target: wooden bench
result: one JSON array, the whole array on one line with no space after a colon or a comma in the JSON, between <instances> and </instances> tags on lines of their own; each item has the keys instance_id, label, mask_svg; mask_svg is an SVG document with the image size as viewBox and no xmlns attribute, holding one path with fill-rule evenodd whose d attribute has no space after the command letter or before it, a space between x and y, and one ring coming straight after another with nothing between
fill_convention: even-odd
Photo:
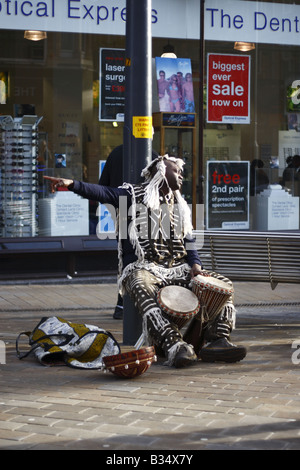
<instances>
[{"instance_id":1,"label":"wooden bench","mask_svg":"<svg viewBox=\"0 0 300 470\"><path fill-rule=\"evenodd\" d=\"M234 281L249 281L270 282L271 288L275 289L278 283L300 283L300 233L296 232L285 233L277 232L255 232L195 231L196 246L205 269L217 272ZM125 310L123 336L124 344L135 344L141 333L141 319L129 298L124 296L124 312Z\"/></svg>"},{"instance_id":2,"label":"wooden bench","mask_svg":"<svg viewBox=\"0 0 300 470\"><path fill-rule=\"evenodd\" d=\"M279 232L262 232L208 231L195 231L196 246L205 269L211 270L219 273L233 280L242 281L251 281L270 282L272 289L275 289L278 283L300 283L300 232L294 232L285 233Z\"/></svg>"}]
</instances>

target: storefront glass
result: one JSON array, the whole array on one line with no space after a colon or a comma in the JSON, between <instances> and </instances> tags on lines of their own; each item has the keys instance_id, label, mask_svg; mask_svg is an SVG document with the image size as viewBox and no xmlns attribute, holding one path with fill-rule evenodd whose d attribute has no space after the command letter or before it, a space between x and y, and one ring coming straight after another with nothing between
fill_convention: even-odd
<instances>
[{"instance_id":1,"label":"storefront glass","mask_svg":"<svg viewBox=\"0 0 300 470\"><path fill-rule=\"evenodd\" d=\"M99 52L101 47L124 48L125 37L48 32L47 39L37 42L24 39L24 31L8 31L0 30L2 71L5 77L6 93L1 105L1 200L2 204L1 231L3 237L10 237L87 235L94 232L96 206L69 193L51 195L43 179L44 174L82 180L97 183L99 178L99 160L105 160L113 148L122 143L123 135L122 131L123 123L99 122ZM24 216L25 211L29 217Z\"/></svg>"},{"instance_id":2,"label":"storefront glass","mask_svg":"<svg viewBox=\"0 0 300 470\"><path fill-rule=\"evenodd\" d=\"M206 42L206 53L217 53L226 58L233 54L247 55L251 60L251 68L249 92L250 98L250 124L215 124L206 123L204 131L204 170L208 161L215 160L222 161L249 161L249 177L250 213L249 228L258 231L299 229L299 158L294 156L300 154L298 123L298 105L293 104L290 95L297 93L297 78L300 74L300 66L296 58L299 52L298 47L287 45L256 44L253 50L245 52L235 51L233 43ZM222 184L215 188L222 191ZM221 192L218 200L225 195ZM226 80L229 74L225 73Z\"/></svg>"},{"instance_id":3,"label":"storefront glass","mask_svg":"<svg viewBox=\"0 0 300 470\"><path fill-rule=\"evenodd\" d=\"M282 30L300 35L300 2L227 2L234 5L251 3L256 6L255 17L257 34L268 28L273 36L264 42L253 39L254 48L246 52L235 49L235 41L222 33L226 26L239 33L242 28L243 9L233 12L226 9L226 4L215 0L206 2L206 20L210 25L220 23L220 36L217 40L209 36L205 41L204 65L201 63L199 39L186 37L180 38L177 30L173 37L153 36L153 59L161 55L165 46L172 46L178 58L187 58L191 61L196 119L194 134L170 129L165 134L163 146L160 137L162 129L155 129L153 147L159 154L163 151L179 155L187 161L184 190L187 202L204 203L206 216L205 223L208 229L237 229L263 231L274 230L299 230L299 206L300 186L296 155L300 154L300 100L297 93L300 83L299 46L273 37ZM125 34L93 34L61 31L47 31L47 38L40 41L24 39L24 30L0 30L0 75L1 93L0 116L0 153L1 157L0 180L1 200L0 235L4 238L58 236L83 236L94 234L99 219L96 214L97 206L68 192L61 192L51 195L42 178L43 174L73 178L98 183L100 164L123 139L123 122L99 117L99 93L101 50L125 50ZM249 69L243 68L244 74L242 85L233 79L237 66L235 61L244 57L249 58ZM233 164L249 162L246 181L231 182L241 169ZM200 99L203 93L200 85L202 64L204 73L204 112L201 120ZM224 108L234 94L234 117ZM212 105L226 118L218 122L216 117L211 118ZM75 2L70 2L72 7L68 15L74 18L80 13ZM214 180L210 180L209 165L218 161ZM211 227L209 217L217 215L219 222ZM292 7L282 19L282 5ZM246 116L240 116L238 108L247 108ZM208 78L210 71L214 81L211 89ZM243 196L244 210L236 203ZM203 131L203 150L199 145ZM246 90L248 102L244 104Z\"/></svg>"}]
</instances>

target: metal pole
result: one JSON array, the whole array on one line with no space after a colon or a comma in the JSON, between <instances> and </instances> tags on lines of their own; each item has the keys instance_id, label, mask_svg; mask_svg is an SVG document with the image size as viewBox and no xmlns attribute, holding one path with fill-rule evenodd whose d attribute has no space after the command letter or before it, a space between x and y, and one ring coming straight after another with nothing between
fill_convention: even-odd
<instances>
[{"instance_id":1,"label":"metal pole","mask_svg":"<svg viewBox=\"0 0 300 470\"><path fill-rule=\"evenodd\" d=\"M124 132L124 152L123 167L124 181L137 184L140 180L140 174L143 168L151 161L152 155L152 45L151 22L151 8L152 0L126 0L126 54L125 109ZM143 129L146 129L147 133L143 133Z\"/></svg>"},{"instance_id":2,"label":"metal pole","mask_svg":"<svg viewBox=\"0 0 300 470\"><path fill-rule=\"evenodd\" d=\"M126 0L126 64L125 95L125 111L123 145L123 169L124 181L131 183L139 183L142 169L151 161L152 153L152 46L151 23L151 0ZM123 305L124 309L123 324L123 344L134 345L141 333L141 319L129 297L125 294Z\"/></svg>"},{"instance_id":3,"label":"metal pole","mask_svg":"<svg viewBox=\"0 0 300 470\"><path fill-rule=\"evenodd\" d=\"M204 118L204 65L205 61L204 44L204 22L205 4L205 0L201 0L200 7L200 82L199 105L199 203L202 204L204 203L203 188L204 177L203 172L203 140Z\"/></svg>"},{"instance_id":4,"label":"metal pole","mask_svg":"<svg viewBox=\"0 0 300 470\"><path fill-rule=\"evenodd\" d=\"M126 40L125 63L125 112L124 119L123 142L123 181L128 182L132 181L131 168L132 167L131 160L131 147L132 125L132 120L131 116L132 104L131 102L133 93L132 94L131 63L131 58L133 46L133 26L132 9L129 4L129 0L127 0L126 21Z\"/></svg>"}]
</instances>

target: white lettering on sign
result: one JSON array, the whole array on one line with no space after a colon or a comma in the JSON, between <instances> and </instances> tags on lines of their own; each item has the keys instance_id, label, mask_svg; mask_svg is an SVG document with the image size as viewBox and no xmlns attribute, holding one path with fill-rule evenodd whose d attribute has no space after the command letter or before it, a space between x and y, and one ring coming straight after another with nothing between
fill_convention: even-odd
<instances>
[{"instance_id":1,"label":"white lettering on sign","mask_svg":"<svg viewBox=\"0 0 300 470\"><path fill-rule=\"evenodd\" d=\"M249 123L250 121L249 99L250 85L250 56L245 56L218 54L208 54L207 89L207 122L230 122L234 123L238 122Z\"/></svg>"},{"instance_id":2,"label":"white lettering on sign","mask_svg":"<svg viewBox=\"0 0 300 470\"><path fill-rule=\"evenodd\" d=\"M100 5L95 5L94 0L47 0L43 1L35 0L0 0L0 29L35 29L47 31L57 31L100 34L125 34L126 12L126 4L125 0L115 0L113 5L111 0L103 0ZM151 21L154 25L158 20L158 12L153 8L151 12ZM108 28L102 29L103 24Z\"/></svg>"},{"instance_id":3,"label":"white lettering on sign","mask_svg":"<svg viewBox=\"0 0 300 470\"><path fill-rule=\"evenodd\" d=\"M246 41L251 42L264 43L299 44L300 30L300 5L287 5L283 3L273 4L265 2L256 2L232 0L228 0L220 5L220 1L216 0L207 0L205 3L205 38L212 40L223 40L225 34L226 40L231 41Z\"/></svg>"},{"instance_id":4,"label":"white lettering on sign","mask_svg":"<svg viewBox=\"0 0 300 470\"><path fill-rule=\"evenodd\" d=\"M233 81L230 85L224 84L226 85L222 85L216 84L212 86L212 93L215 95L221 95L219 94L226 95L232 95L242 96L244 92L244 87L240 85L236 86L234 82Z\"/></svg>"},{"instance_id":5,"label":"white lettering on sign","mask_svg":"<svg viewBox=\"0 0 300 470\"><path fill-rule=\"evenodd\" d=\"M50 31L86 33L91 34L125 35L126 13L126 0L102 0L98 2L91 0L0 0L0 28L17 30L32 29ZM205 22L205 40L223 41L225 36L227 41L246 41L258 43L289 44L299 45L300 31L300 5L280 3L228 0L224 3L218 0L206 0L204 8ZM153 37L158 37L188 39L199 39L200 19L200 0L152 0L151 19ZM164 18L169 18L167 23Z\"/></svg>"}]
</instances>

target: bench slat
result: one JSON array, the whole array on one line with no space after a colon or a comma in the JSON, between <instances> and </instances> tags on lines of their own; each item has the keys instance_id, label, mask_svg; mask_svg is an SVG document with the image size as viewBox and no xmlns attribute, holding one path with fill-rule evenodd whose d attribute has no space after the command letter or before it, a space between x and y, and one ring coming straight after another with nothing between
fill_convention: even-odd
<instances>
[{"instance_id":1,"label":"bench slat","mask_svg":"<svg viewBox=\"0 0 300 470\"><path fill-rule=\"evenodd\" d=\"M272 288L276 287L277 283L300 283L300 233L297 232L289 233L250 232L194 231L195 244L205 268L209 270L213 270L233 280L243 280L270 281Z\"/></svg>"}]
</instances>

